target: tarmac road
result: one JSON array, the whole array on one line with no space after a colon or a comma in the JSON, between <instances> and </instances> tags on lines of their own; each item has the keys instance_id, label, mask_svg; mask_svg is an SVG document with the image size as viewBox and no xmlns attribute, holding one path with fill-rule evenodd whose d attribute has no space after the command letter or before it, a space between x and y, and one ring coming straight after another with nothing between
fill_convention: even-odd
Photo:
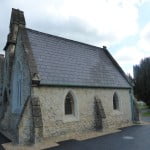
<instances>
[{"instance_id":1,"label":"tarmac road","mask_svg":"<svg viewBox=\"0 0 150 150\"><path fill-rule=\"evenodd\" d=\"M122 131L116 133L98 137L82 141L72 140L67 141L59 142L59 146L51 148L45 149L46 150L150 150L150 124L146 124L144 125L136 125L134 126L121 129ZM0 150L4 150L4 149L1 144L7 143L10 142L8 139L1 134L0 135Z\"/></svg>"},{"instance_id":2,"label":"tarmac road","mask_svg":"<svg viewBox=\"0 0 150 150\"><path fill-rule=\"evenodd\" d=\"M65 141L59 143L59 146L47 149L44 150L150 150L150 124L147 125L138 125L130 127L124 128L123 128L121 132L116 133L108 135L90 139L82 141L73 140Z\"/></svg>"}]
</instances>

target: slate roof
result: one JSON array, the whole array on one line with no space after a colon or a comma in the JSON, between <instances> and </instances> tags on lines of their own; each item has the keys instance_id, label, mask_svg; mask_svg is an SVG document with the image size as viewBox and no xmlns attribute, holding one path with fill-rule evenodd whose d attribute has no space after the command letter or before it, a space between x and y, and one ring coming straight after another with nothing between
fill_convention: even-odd
<instances>
[{"instance_id":1,"label":"slate roof","mask_svg":"<svg viewBox=\"0 0 150 150\"><path fill-rule=\"evenodd\" d=\"M104 87L127 88L131 88L125 77L125 74L112 57L105 49L93 46L75 41L66 39L59 37L43 33L30 29L26 29L27 34L30 45L37 69L40 76L40 85L74 86L95 87Z\"/></svg>"}]
</instances>

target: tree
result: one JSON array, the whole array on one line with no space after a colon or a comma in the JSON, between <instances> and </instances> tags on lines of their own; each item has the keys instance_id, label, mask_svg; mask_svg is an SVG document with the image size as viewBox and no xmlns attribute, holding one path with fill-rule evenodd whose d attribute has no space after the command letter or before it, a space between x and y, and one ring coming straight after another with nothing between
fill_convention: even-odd
<instances>
[{"instance_id":1,"label":"tree","mask_svg":"<svg viewBox=\"0 0 150 150\"><path fill-rule=\"evenodd\" d=\"M145 102L146 104L150 105L150 57L144 59L142 59L139 65L135 65L133 68L134 74L134 79L135 83L134 90L135 97L139 100L141 100Z\"/></svg>"}]
</instances>

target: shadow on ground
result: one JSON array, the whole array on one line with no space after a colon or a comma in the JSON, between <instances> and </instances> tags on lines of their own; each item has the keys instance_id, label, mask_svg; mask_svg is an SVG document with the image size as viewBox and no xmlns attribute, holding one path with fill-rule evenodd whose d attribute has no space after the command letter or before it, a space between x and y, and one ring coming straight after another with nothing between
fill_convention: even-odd
<instances>
[{"instance_id":1,"label":"shadow on ground","mask_svg":"<svg viewBox=\"0 0 150 150\"><path fill-rule=\"evenodd\" d=\"M5 150L2 145L3 144L11 142L10 140L0 133L0 150Z\"/></svg>"}]
</instances>

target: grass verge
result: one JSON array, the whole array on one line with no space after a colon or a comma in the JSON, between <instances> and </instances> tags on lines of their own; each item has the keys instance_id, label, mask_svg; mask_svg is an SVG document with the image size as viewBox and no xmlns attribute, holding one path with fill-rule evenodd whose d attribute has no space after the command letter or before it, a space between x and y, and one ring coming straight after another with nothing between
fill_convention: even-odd
<instances>
[{"instance_id":1,"label":"grass verge","mask_svg":"<svg viewBox=\"0 0 150 150\"><path fill-rule=\"evenodd\" d=\"M150 112L143 112L142 115L144 117L150 117Z\"/></svg>"}]
</instances>

